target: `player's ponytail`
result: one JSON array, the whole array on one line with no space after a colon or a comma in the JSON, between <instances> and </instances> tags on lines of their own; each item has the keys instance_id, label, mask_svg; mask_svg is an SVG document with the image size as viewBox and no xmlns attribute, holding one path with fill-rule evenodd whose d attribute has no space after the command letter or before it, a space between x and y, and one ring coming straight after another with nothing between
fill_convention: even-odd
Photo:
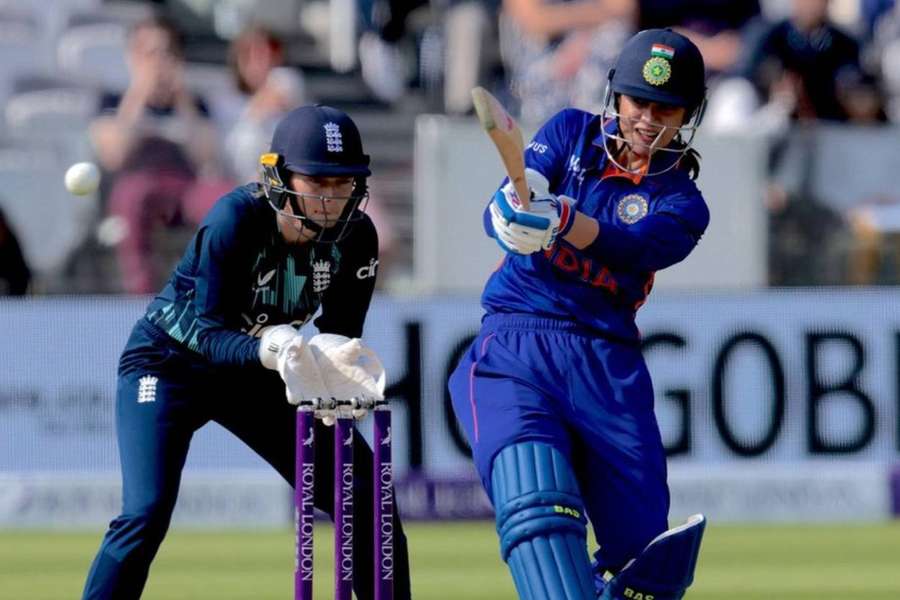
<instances>
[{"instance_id":1,"label":"player's ponytail","mask_svg":"<svg viewBox=\"0 0 900 600\"><path fill-rule=\"evenodd\" d=\"M690 178L694 181L699 176L700 166L700 160L701 156L697 150L692 147L687 147L678 164L678 168L687 171Z\"/></svg>"}]
</instances>

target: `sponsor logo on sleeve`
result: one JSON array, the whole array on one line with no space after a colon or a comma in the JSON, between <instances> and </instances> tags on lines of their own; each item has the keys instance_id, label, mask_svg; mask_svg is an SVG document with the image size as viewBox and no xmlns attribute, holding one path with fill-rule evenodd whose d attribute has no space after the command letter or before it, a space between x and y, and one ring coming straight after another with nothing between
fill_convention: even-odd
<instances>
[{"instance_id":1,"label":"sponsor logo on sleeve","mask_svg":"<svg viewBox=\"0 0 900 600\"><path fill-rule=\"evenodd\" d=\"M374 277L376 276L379 261L373 258L372 258L367 265L360 267L356 272L356 277L361 280Z\"/></svg>"}]
</instances>

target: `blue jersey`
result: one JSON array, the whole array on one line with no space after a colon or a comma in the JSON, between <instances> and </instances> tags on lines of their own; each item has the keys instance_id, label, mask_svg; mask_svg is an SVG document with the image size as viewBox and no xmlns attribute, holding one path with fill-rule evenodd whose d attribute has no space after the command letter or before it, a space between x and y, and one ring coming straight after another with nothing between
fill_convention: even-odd
<instances>
[{"instance_id":1,"label":"blue jersey","mask_svg":"<svg viewBox=\"0 0 900 600\"><path fill-rule=\"evenodd\" d=\"M615 130L615 121L603 123L598 115L568 108L557 114L542 127L525 152L526 166L539 171L548 179L551 193L575 199L574 208L599 222L599 232L595 241L580 251L561 238L550 251L528 255L509 254L489 280L482 296L482 304L488 313L525 313L573 321L608 338L636 343L639 338L634 316L651 291L655 272L683 260L696 245L709 222L709 212L700 192L685 169L676 167L661 174L642 178L617 170L604 152L602 127ZM489 211L485 211L485 229L493 237ZM674 160L666 156L654 158L653 169L657 168L658 160Z\"/></svg>"},{"instance_id":2,"label":"blue jersey","mask_svg":"<svg viewBox=\"0 0 900 600\"><path fill-rule=\"evenodd\" d=\"M378 261L377 236L373 223L366 215L340 243L286 244L277 228L275 213L256 183L239 187L219 200L203 221L163 290L148 307L146 318L173 339L216 365L258 365L259 334L262 327L287 323L298 327L310 320L321 307L322 313L314 322L319 331L354 337L361 336L365 317L373 292Z\"/></svg>"}]
</instances>

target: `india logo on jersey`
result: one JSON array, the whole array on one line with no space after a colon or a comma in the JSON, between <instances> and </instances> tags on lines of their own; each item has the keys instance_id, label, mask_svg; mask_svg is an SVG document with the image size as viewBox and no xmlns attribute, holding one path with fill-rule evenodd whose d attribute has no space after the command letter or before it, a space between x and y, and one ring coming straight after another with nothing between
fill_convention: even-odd
<instances>
[{"instance_id":1,"label":"india logo on jersey","mask_svg":"<svg viewBox=\"0 0 900 600\"><path fill-rule=\"evenodd\" d=\"M648 213L648 203L646 199L639 194L634 193L627 195L620 199L617 205L617 216L623 222L630 225L635 223L646 216Z\"/></svg>"},{"instance_id":2,"label":"india logo on jersey","mask_svg":"<svg viewBox=\"0 0 900 600\"><path fill-rule=\"evenodd\" d=\"M312 263L313 271L312 279L313 287L313 291L316 293L322 293L329 287L331 278L331 262L324 260L320 260Z\"/></svg>"}]
</instances>

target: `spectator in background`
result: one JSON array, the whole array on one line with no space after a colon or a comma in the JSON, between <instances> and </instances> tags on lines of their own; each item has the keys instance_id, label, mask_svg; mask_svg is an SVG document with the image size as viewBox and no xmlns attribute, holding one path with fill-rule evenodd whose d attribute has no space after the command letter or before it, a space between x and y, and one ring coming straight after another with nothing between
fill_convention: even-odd
<instances>
[{"instance_id":1,"label":"spectator in background","mask_svg":"<svg viewBox=\"0 0 900 600\"><path fill-rule=\"evenodd\" d=\"M879 124L887 122L886 101L881 82L874 76L862 70L854 69L847 69L840 74L835 82L837 98L847 117L848 122L864 125Z\"/></svg>"},{"instance_id":2,"label":"spectator in background","mask_svg":"<svg viewBox=\"0 0 900 600\"><path fill-rule=\"evenodd\" d=\"M26 294L31 277L31 273L23 256L19 243L4 214L0 209L0 295L20 296Z\"/></svg>"},{"instance_id":3,"label":"spectator in background","mask_svg":"<svg viewBox=\"0 0 900 600\"><path fill-rule=\"evenodd\" d=\"M501 49L513 93L520 102L520 115L523 122L535 124L542 122L563 108L571 106L594 111L602 100L608 72L624 43L634 31L638 5L636 0L580 0L557 2L553 0L504 0L501 18Z\"/></svg>"},{"instance_id":4,"label":"spectator in background","mask_svg":"<svg viewBox=\"0 0 900 600\"><path fill-rule=\"evenodd\" d=\"M900 4L894 4L879 14L873 25L873 34L865 50L866 65L870 71L879 75L884 97L885 110L890 120L895 123L900 122Z\"/></svg>"},{"instance_id":5,"label":"spectator in background","mask_svg":"<svg viewBox=\"0 0 900 600\"><path fill-rule=\"evenodd\" d=\"M365 82L378 100L390 104L397 102L405 92L408 78L409 70L400 47L400 42L407 34L407 20L412 12L428 5L428 0L359 0L359 7L365 29L360 37L359 46L359 56L362 75Z\"/></svg>"},{"instance_id":6,"label":"spectator in background","mask_svg":"<svg viewBox=\"0 0 900 600\"><path fill-rule=\"evenodd\" d=\"M639 29L659 28L668 27L686 36L697 45L703 55L707 70L711 75L726 72L734 66L743 51L742 31L747 24L760 15L760 7L759 0L639 0Z\"/></svg>"},{"instance_id":7,"label":"spectator in background","mask_svg":"<svg viewBox=\"0 0 900 600\"><path fill-rule=\"evenodd\" d=\"M855 97L865 97L869 101L878 90L863 73L858 43L828 20L828 0L791 0L791 11L788 18L775 22L759 19L747 27L746 49L733 70L735 77L721 82L711 94L707 115L707 126L714 132L750 132L783 135L793 120L811 121L816 120L844 121L863 116L847 104ZM864 109L874 115L879 110Z\"/></svg>"},{"instance_id":8,"label":"spectator in background","mask_svg":"<svg viewBox=\"0 0 900 600\"><path fill-rule=\"evenodd\" d=\"M838 96L837 80L846 72L860 72L859 44L828 20L828 0L793 0L790 18L774 23L760 23L748 41L747 62L739 72L752 81L764 100L786 103L794 119L846 121L848 115Z\"/></svg>"},{"instance_id":9,"label":"spectator in background","mask_svg":"<svg viewBox=\"0 0 900 600\"><path fill-rule=\"evenodd\" d=\"M359 40L359 58L363 79L378 100L387 104L394 104L402 98L410 83L412 60L405 48L413 34L410 30L411 14L421 11L432 11L430 24L422 34L415 51L418 61L420 86L438 91L445 111L454 114L463 114L471 109L470 89L479 83L490 52L487 47L491 40L500 0L445 0L441 3L427 0L358 0L359 10L363 18L364 31Z\"/></svg>"},{"instance_id":10,"label":"spectator in background","mask_svg":"<svg viewBox=\"0 0 900 600\"><path fill-rule=\"evenodd\" d=\"M298 70L285 66L285 54L283 42L271 31L261 26L253 25L243 31L233 42L229 52L228 63L232 73L237 93L231 96L223 95L214 99L213 112L225 127L225 150L228 168L240 183L257 179L258 156L266 152L277 122L290 110L306 102L305 85L302 75Z\"/></svg>"},{"instance_id":11,"label":"spectator in background","mask_svg":"<svg viewBox=\"0 0 900 600\"><path fill-rule=\"evenodd\" d=\"M124 95L105 94L101 102L101 114L91 123L90 134L98 160L111 181L108 191L108 211L117 226L106 229L116 231L118 256L125 292L137 294L150 293L159 288L158 269L154 259L154 232L160 224L171 226L183 223L198 224L212 204L231 184L221 179L217 149L217 136L204 101L190 93L185 84L181 35L171 21L155 16L136 23L128 33L127 57L131 79Z\"/></svg>"},{"instance_id":12,"label":"spectator in background","mask_svg":"<svg viewBox=\"0 0 900 600\"><path fill-rule=\"evenodd\" d=\"M885 15L890 13L896 9L896 0L858 0L858 8L860 12L860 19L862 23L863 32L865 39L870 39L874 34L877 27L878 23Z\"/></svg>"}]
</instances>

